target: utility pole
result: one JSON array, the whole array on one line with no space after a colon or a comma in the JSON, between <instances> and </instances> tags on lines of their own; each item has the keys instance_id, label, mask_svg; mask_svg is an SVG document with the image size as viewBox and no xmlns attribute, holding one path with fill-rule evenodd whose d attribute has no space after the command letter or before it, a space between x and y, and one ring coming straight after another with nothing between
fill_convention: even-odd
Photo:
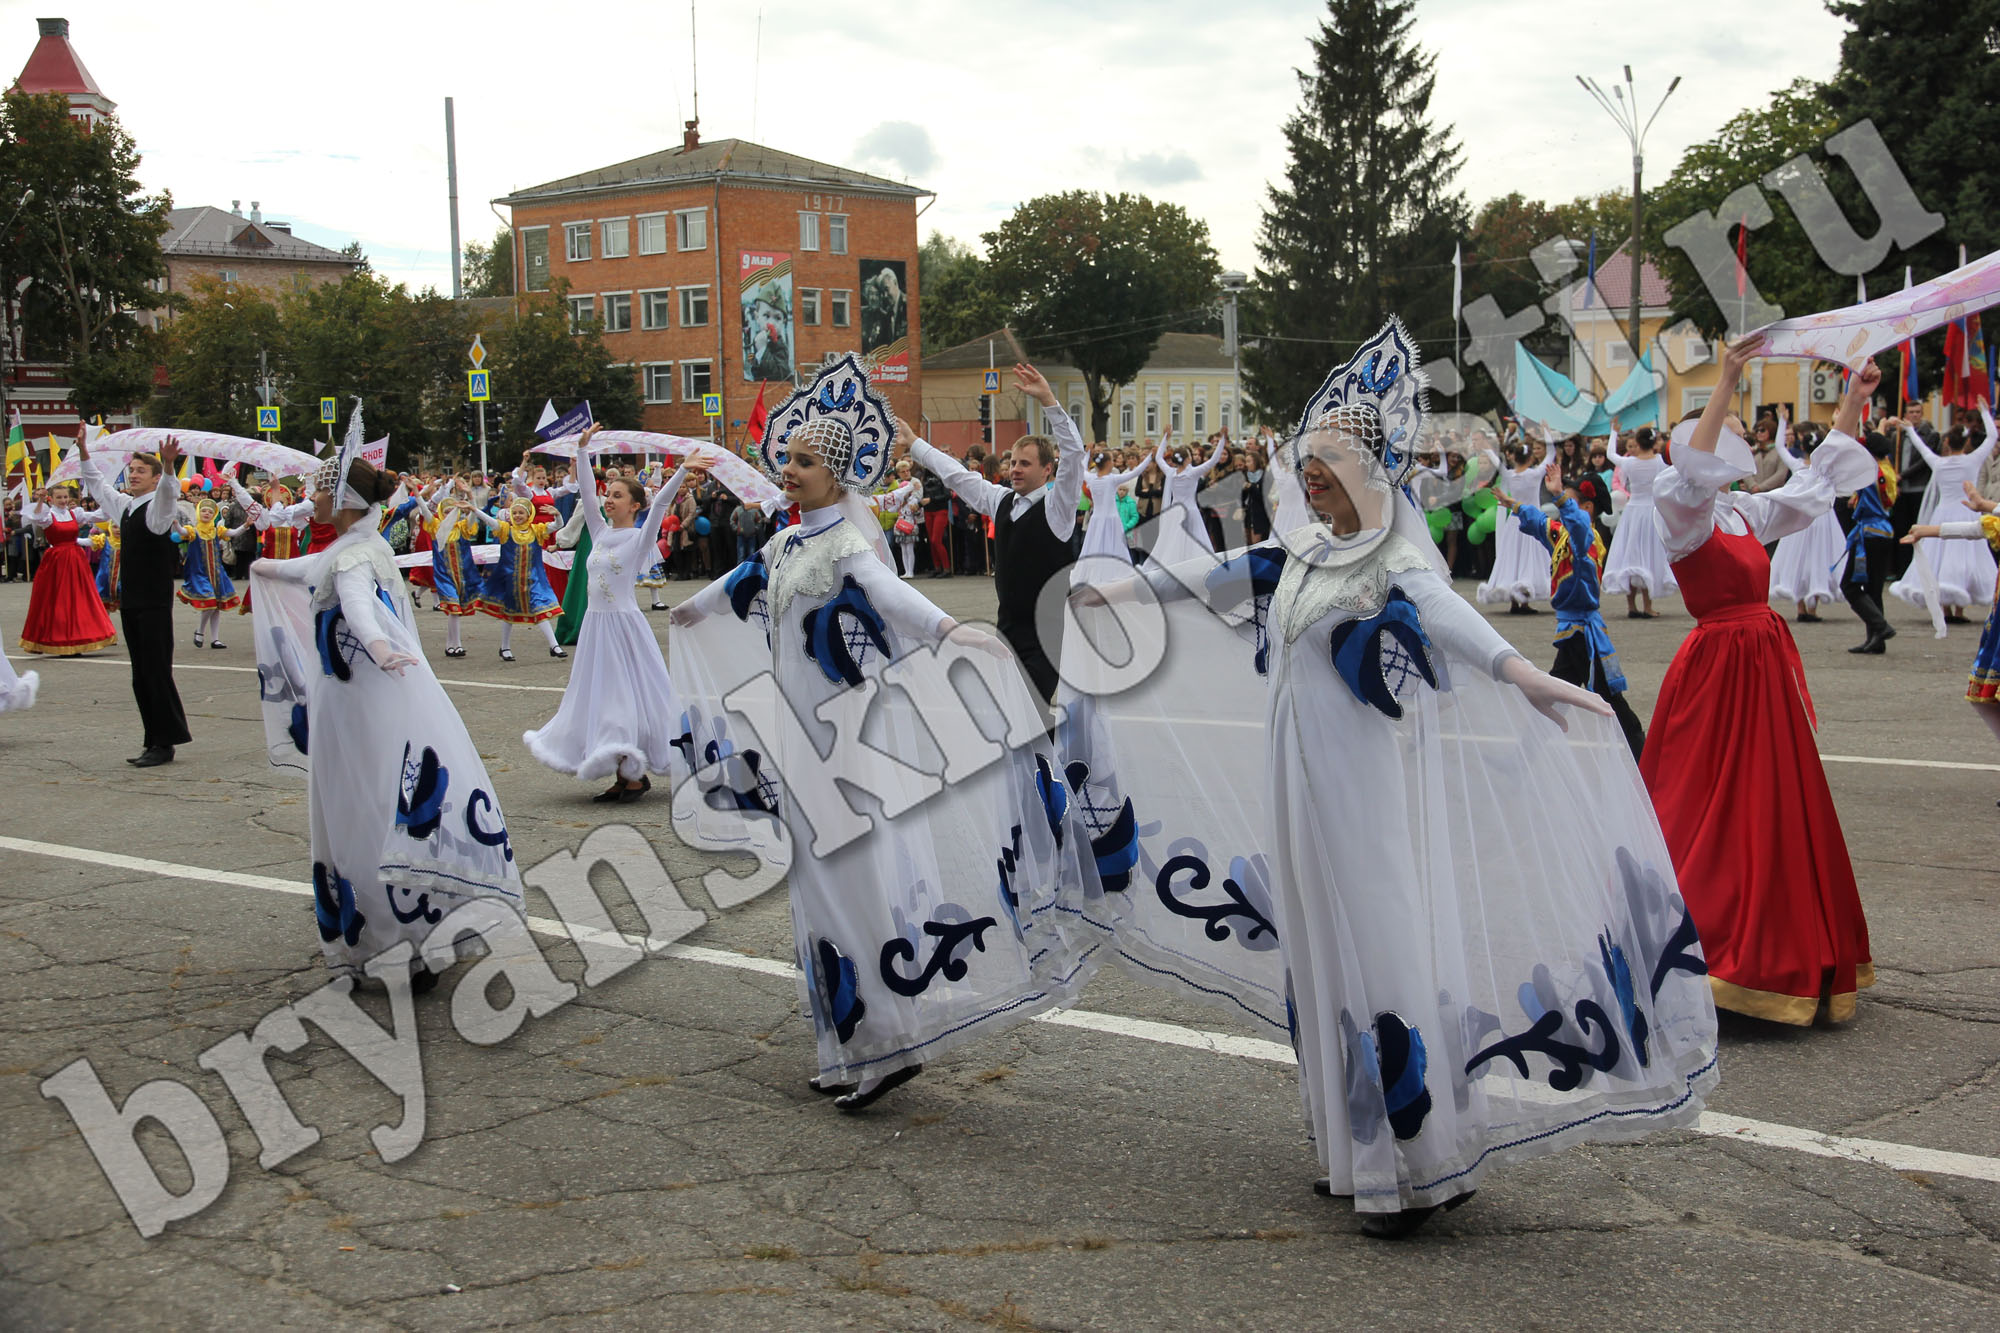
<instances>
[{"instance_id":1,"label":"utility pole","mask_svg":"<svg viewBox=\"0 0 2000 1333\"><path fill-rule=\"evenodd\" d=\"M1233 420L1230 427L1231 431L1247 436L1241 390L1240 348L1238 305L1240 293L1247 285L1247 276L1240 272L1232 270L1222 274L1220 280L1226 301L1223 312L1224 334L1224 352L1233 358Z\"/></svg>"},{"instance_id":2,"label":"utility pole","mask_svg":"<svg viewBox=\"0 0 2000 1333\"><path fill-rule=\"evenodd\" d=\"M1643 139L1665 103L1681 82L1680 76L1675 76L1652 113L1641 126L1637 117L1639 107L1630 64L1623 67L1624 86L1614 85L1610 96L1592 79L1577 75L1579 83L1610 116L1627 137L1632 157L1632 222L1628 314L1628 338L1636 367L1643 353L1641 330L1641 271L1644 257L1642 239L1643 205Z\"/></svg>"},{"instance_id":3,"label":"utility pole","mask_svg":"<svg viewBox=\"0 0 2000 1333\"><path fill-rule=\"evenodd\" d=\"M444 100L447 153L452 279L452 294L455 301L463 297L458 194L455 154L455 133L453 99L447 96Z\"/></svg>"}]
</instances>

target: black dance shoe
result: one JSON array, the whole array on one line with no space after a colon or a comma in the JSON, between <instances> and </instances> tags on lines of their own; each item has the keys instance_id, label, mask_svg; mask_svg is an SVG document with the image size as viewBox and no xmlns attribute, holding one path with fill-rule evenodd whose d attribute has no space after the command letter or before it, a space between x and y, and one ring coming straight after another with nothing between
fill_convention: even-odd
<instances>
[{"instance_id":1,"label":"black dance shoe","mask_svg":"<svg viewBox=\"0 0 2000 1333\"><path fill-rule=\"evenodd\" d=\"M1821 617L1811 612L1800 612L1795 615L1796 622L1811 624L1823 623Z\"/></svg>"},{"instance_id":2,"label":"black dance shoe","mask_svg":"<svg viewBox=\"0 0 2000 1333\"><path fill-rule=\"evenodd\" d=\"M858 1090L834 1097L834 1106L845 1114L859 1112L893 1089L906 1083L922 1072L923 1065L904 1066L886 1076L873 1087L865 1091Z\"/></svg>"},{"instance_id":3,"label":"black dance shoe","mask_svg":"<svg viewBox=\"0 0 2000 1333\"><path fill-rule=\"evenodd\" d=\"M559 659L566 658L568 655L565 649L559 645L551 646L549 651L552 658Z\"/></svg>"},{"instance_id":4,"label":"black dance shoe","mask_svg":"<svg viewBox=\"0 0 2000 1333\"><path fill-rule=\"evenodd\" d=\"M173 747L149 747L139 756L127 760L127 762L138 768L148 768L173 763L174 753Z\"/></svg>"},{"instance_id":5,"label":"black dance shoe","mask_svg":"<svg viewBox=\"0 0 2000 1333\"><path fill-rule=\"evenodd\" d=\"M818 1077L814 1076L808 1080L809 1089L815 1094L836 1098L850 1094L856 1090L859 1084L822 1084Z\"/></svg>"},{"instance_id":6,"label":"black dance shoe","mask_svg":"<svg viewBox=\"0 0 2000 1333\"><path fill-rule=\"evenodd\" d=\"M647 793L651 790L650 776L642 775L641 786L637 788L621 787L617 799L619 803L636 803Z\"/></svg>"},{"instance_id":7,"label":"black dance shoe","mask_svg":"<svg viewBox=\"0 0 2000 1333\"><path fill-rule=\"evenodd\" d=\"M499 654L501 660L511 663L516 660L510 649L506 648L501 648Z\"/></svg>"},{"instance_id":8,"label":"black dance shoe","mask_svg":"<svg viewBox=\"0 0 2000 1333\"><path fill-rule=\"evenodd\" d=\"M423 995L435 989L440 979L439 973L430 970L420 962L413 966L409 976L409 984L412 995Z\"/></svg>"},{"instance_id":9,"label":"black dance shoe","mask_svg":"<svg viewBox=\"0 0 2000 1333\"><path fill-rule=\"evenodd\" d=\"M613 803L619 801L623 795L624 789L622 782L615 782L611 787L591 798L593 803Z\"/></svg>"},{"instance_id":10,"label":"black dance shoe","mask_svg":"<svg viewBox=\"0 0 2000 1333\"><path fill-rule=\"evenodd\" d=\"M1347 1201L1351 1201L1353 1195L1337 1195L1332 1192L1330 1178L1322 1177L1314 1181L1312 1186L1314 1193L1322 1197Z\"/></svg>"},{"instance_id":11,"label":"black dance shoe","mask_svg":"<svg viewBox=\"0 0 2000 1333\"><path fill-rule=\"evenodd\" d=\"M210 643L209 647L213 650L221 650L225 648L225 644L219 640L215 640Z\"/></svg>"},{"instance_id":12,"label":"black dance shoe","mask_svg":"<svg viewBox=\"0 0 2000 1333\"><path fill-rule=\"evenodd\" d=\"M1847 650L1850 654L1872 654L1879 655L1885 653L1886 635L1871 633L1862 644L1851 647Z\"/></svg>"},{"instance_id":13,"label":"black dance shoe","mask_svg":"<svg viewBox=\"0 0 2000 1333\"><path fill-rule=\"evenodd\" d=\"M193 645L201 648L204 644L204 635L198 631L193 634Z\"/></svg>"},{"instance_id":14,"label":"black dance shoe","mask_svg":"<svg viewBox=\"0 0 2000 1333\"><path fill-rule=\"evenodd\" d=\"M1364 1219L1361 1230L1364 1235L1374 1239L1397 1240L1408 1238L1420 1230L1431 1217L1441 1211L1453 1210L1468 1202L1476 1195L1476 1191L1468 1191L1449 1200L1441 1205L1407 1209L1394 1213L1372 1214Z\"/></svg>"}]
</instances>

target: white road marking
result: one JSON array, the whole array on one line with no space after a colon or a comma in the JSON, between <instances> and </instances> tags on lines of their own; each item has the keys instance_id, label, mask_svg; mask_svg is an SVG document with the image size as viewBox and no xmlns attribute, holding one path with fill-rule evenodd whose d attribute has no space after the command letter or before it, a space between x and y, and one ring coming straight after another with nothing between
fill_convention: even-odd
<instances>
[{"instance_id":1,"label":"white road marking","mask_svg":"<svg viewBox=\"0 0 2000 1333\"><path fill-rule=\"evenodd\" d=\"M2000 772L2000 764L1994 764L1891 758L1882 757L1822 754L1822 762L1915 767L1963 771Z\"/></svg>"},{"instance_id":2,"label":"white road marking","mask_svg":"<svg viewBox=\"0 0 2000 1333\"><path fill-rule=\"evenodd\" d=\"M535 692L565 693L564 687L549 687L454 679L439 676L440 683L448 687L458 687ZM9 654L10 659L26 662L71 661L125 667L131 666L129 660L92 657L75 657L51 659L35 655ZM239 666L200 664L176 662L173 671L211 671L255 674L256 668Z\"/></svg>"},{"instance_id":3,"label":"white road marking","mask_svg":"<svg viewBox=\"0 0 2000 1333\"><path fill-rule=\"evenodd\" d=\"M1705 1136L1795 1151L1809 1155L1877 1165L1897 1172L1918 1172L2000 1183L2000 1159L1874 1140L1825 1134L1805 1128L1708 1111L1703 1113L1691 1131ZM1038 1016L1045 1023L1281 1065L1296 1065L1293 1050L1282 1043L1099 1012L1072 1009ZM311 896L311 886L296 880L192 866L0 835L0 849L198 882L261 889L296 896ZM679 943L665 945L583 927L571 927L556 919L526 916L529 930L546 936L643 945L651 952L691 962L792 979L798 974L790 962Z\"/></svg>"}]
</instances>

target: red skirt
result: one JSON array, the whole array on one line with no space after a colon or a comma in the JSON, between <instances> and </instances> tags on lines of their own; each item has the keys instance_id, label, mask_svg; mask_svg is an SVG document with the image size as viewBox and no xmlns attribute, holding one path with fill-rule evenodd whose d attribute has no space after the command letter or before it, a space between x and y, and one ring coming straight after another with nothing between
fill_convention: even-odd
<instances>
[{"instance_id":1,"label":"red skirt","mask_svg":"<svg viewBox=\"0 0 2000 1333\"><path fill-rule=\"evenodd\" d=\"M430 531L420 520L412 523L414 534L411 552L427 554L433 550L434 544ZM434 588L433 568L429 560L406 571L409 581L414 585L426 588Z\"/></svg>"},{"instance_id":2,"label":"red skirt","mask_svg":"<svg viewBox=\"0 0 2000 1333\"><path fill-rule=\"evenodd\" d=\"M1650 726L1641 766L1706 956L1717 1007L1773 1021L1810 1025L1823 1004L1834 1021L1853 1016L1857 989L1874 981L1868 932L1844 836L1815 742L1797 650L1783 621L1766 606L1743 606L1706 614L1681 646L1665 676Z\"/></svg>"},{"instance_id":3,"label":"red skirt","mask_svg":"<svg viewBox=\"0 0 2000 1333\"><path fill-rule=\"evenodd\" d=\"M52 543L37 568L20 640L21 651L34 654L77 655L116 645L116 633L100 599L90 562L82 547L74 541Z\"/></svg>"}]
</instances>

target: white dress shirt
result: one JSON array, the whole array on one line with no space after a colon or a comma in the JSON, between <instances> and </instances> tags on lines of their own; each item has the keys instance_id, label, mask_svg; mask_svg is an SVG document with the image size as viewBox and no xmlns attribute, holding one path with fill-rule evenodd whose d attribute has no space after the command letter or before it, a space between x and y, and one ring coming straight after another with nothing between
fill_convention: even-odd
<instances>
[{"instance_id":1,"label":"white dress shirt","mask_svg":"<svg viewBox=\"0 0 2000 1333\"><path fill-rule=\"evenodd\" d=\"M978 512L991 518L996 515L1001 501L1011 499L1010 518L1018 519L1037 498L1047 497L1044 512L1052 534L1066 542L1074 532L1079 498L1084 484L1085 448L1075 424L1062 409L1043 407L1044 428L1057 444L1058 456L1054 478L1036 491L1024 496L1008 486L989 481L952 456L919 439L911 445L911 458L938 477L955 495Z\"/></svg>"}]
</instances>

